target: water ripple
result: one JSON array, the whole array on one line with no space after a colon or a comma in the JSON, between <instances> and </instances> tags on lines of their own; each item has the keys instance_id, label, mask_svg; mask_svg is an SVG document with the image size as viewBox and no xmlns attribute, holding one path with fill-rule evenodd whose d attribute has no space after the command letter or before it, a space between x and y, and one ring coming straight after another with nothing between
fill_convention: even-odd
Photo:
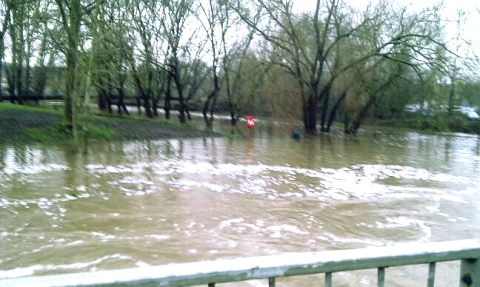
<instances>
[{"instance_id":1,"label":"water ripple","mask_svg":"<svg viewBox=\"0 0 480 287\"><path fill-rule=\"evenodd\" d=\"M119 254L114 254L99 258L95 260L86 262L78 262L70 264L57 264L59 265L51 264L43 265L39 264L26 267L21 267L10 270L0 270L0 279L4 279L13 278L32 275L37 272L54 271L76 271L84 269L93 268L95 269L95 266L100 264L105 261L112 260L129 260L132 258L130 256Z\"/></svg>"}]
</instances>

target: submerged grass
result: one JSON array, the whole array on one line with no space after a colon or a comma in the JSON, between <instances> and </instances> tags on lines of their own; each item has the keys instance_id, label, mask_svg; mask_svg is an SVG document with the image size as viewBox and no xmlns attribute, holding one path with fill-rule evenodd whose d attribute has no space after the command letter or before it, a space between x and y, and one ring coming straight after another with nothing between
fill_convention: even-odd
<instances>
[{"instance_id":1,"label":"submerged grass","mask_svg":"<svg viewBox=\"0 0 480 287\"><path fill-rule=\"evenodd\" d=\"M155 139L168 138L218 136L210 132L198 130L188 124L181 124L177 122L155 119L147 119L124 117L109 115L97 115L90 113L86 114L81 114L79 118L79 135L87 140ZM63 114L61 110L55 110L51 108L36 106L23 106L6 103L0 103L0 143L46 143L71 142L72 138L72 132L66 128L63 118Z\"/></svg>"}]
</instances>

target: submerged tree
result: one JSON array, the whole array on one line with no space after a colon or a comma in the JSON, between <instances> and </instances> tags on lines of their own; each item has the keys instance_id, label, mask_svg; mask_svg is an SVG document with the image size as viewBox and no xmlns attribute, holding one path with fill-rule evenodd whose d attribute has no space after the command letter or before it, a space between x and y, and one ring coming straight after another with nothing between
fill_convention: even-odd
<instances>
[{"instance_id":1,"label":"submerged tree","mask_svg":"<svg viewBox=\"0 0 480 287\"><path fill-rule=\"evenodd\" d=\"M441 63L432 63L434 52L438 49L446 49L438 29L441 21L438 6L415 13L411 12L405 7L396 6L386 1L380 1L377 7L368 6L362 14L349 7L341 0L317 1L312 12L298 15L293 12L293 2L288 0L253 0L253 9L262 10L268 17L268 23L258 24L251 21L246 6L237 1L234 7L241 18L270 44L270 53L279 55L272 58L272 63L285 69L296 80L301 97L304 129L307 134L315 134L317 127L317 119L321 118L320 131L329 132L333 118L348 95L355 91L349 83L345 82L345 78L353 69L360 73L370 73L383 61L394 61L408 66L417 71L427 66L441 67ZM378 94L370 97L364 102L351 107L346 112L355 113L356 122L362 118L378 98ZM359 126L358 122L345 130L350 133L355 133ZM367 84L357 81L357 85ZM392 80L386 77L386 83Z\"/></svg>"}]
</instances>

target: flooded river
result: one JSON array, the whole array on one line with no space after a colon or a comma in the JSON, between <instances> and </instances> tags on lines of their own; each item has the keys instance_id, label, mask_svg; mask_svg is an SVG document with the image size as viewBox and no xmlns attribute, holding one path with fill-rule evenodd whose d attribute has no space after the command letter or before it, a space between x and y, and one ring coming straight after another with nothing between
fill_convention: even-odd
<instances>
[{"instance_id":1,"label":"flooded river","mask_svg":"<svg viewBox=\"0 0 480 287\"><path fill-rule=\"evenodd\" d=\"M255 128L250 135L242 128L232 137L89 143L87 153L73 154L67 146L59 145L0 146L0 278L146 266L159 264L264 255L381 246L412 242L430 242L480 237L480 136L457 134L426 135L414 132L376 132L367 136L349 137L336 134L292 140L288 129L266 126ZM426 266L387 269L387 286L426 286ZM376 281L375 270L334 273L333 280L334 286L373 286ZM457 283L458 264L442 263L437 266L437 286L450 286ZM277 286L322 286L323 275L277 279ZM268 286L265 281L252 281L232 286Z\"/></svg>"}]
</instances>

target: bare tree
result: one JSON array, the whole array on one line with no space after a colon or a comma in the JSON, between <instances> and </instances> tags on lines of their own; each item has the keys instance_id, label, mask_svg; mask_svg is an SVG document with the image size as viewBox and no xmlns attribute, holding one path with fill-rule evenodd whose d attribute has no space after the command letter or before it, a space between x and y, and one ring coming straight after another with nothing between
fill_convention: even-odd
<instances>
[{"instance_id":1,"label":"bare tree","mask_svg":"<svg viewBox=\"0 0 480 287\"><path fill-rule=\"evenodd\" d=\"M155 66L153 51L156 37L158 30L156 30L156 21L158 18L155 10L157 6L161 4L161 1L155 1L147 3L138 0L131 3L131 15L132 21L129 33L132 33L131 39L135 39L137 36L140 40L138 51L141 55L136 59L134 55L129 56L130 67L135 84L143 102L143 104L147 117L153 118L152 105L153 89Z\"/></svg>"},{"instance_id":2,"label":"bare tree","mask_svg":"<svg viewBox=\"0 0 480 287\"><path fill-rule=\"evenodd\" d=\"M33 68L32 81L32 88L33 92L37 98L43 98L49 75L49 71L54 65L55 61L58 57L57 55L58 51L53 44L51 32L48 27L48 23L50 19L49 9L49 5L47 2L39 1L39 5L37 8L34 19L36 20L38 27L38 35L36 39L35 54L36 52L36 61Z\"/></svg>"},{"instance_id":3,"label":"bare tree","mask_svg":"<svg viewBox=\"0 0 480 287\"><path fill-rule=\"evenodd\" d=\"M9 69L7 71L9 78L9 86L11 102L17 101L20 105L24 103L24 87L25 77L23 77L24 69L24 61L26 52L25 49L25 31L28 26L27 23L27 8L28 2L23 2L9 1L7 3L11 14L9 26L10 37L12 44L12 62Z\"/></svg>"},{"instance_id":4,"label":"bare tree","mask_svg":"<svg viewBox=\"0 0 480 287\"><path fill-rule=\"evenodd\" d=\"M337 79L359 65L368 69L378 61L386 59L407 65L418 71L426 65L441 67L441 63L431 62L433 54L436 48L447 49L439 37L437 26L440 20L437 8L427 9L418 13L408 13L406 8L396 6L383 0L374 9L370 6L361 14L345 5L342 0L317 1L313 12L298 16L293 13L293 2L288 0L254 0L255 9L264 11L268 18L269 23L261 25L252 22L240 1L236 2L235 9L242 19L269 43L272 53L277 53L274 64L281 66L292 75L297 82L300 91L303 108L303 121L305 132L309 134L315 133L317 125L318 112L320 108L321 131L329 132L331 120L347 96L348 84L340 90ZM405 47L408 51L402 56L409 55L413 61L406 61L399 56L399 46ZM372 36L371 31L377 31ZM337 96L331 95L336 91Z\"/></svg>"},{"instance_id":5,"label":"bare tree","mask_svg":"<svg viewBox=\"0 0 480 287\"><path fill-rule=\"evenodd\" d=\"M0 4L0 14L4 15L2 21L1 19L0 40L0 101L2 100L3 94L3 71L4 67L3 64L5 53L5 39L6 33L8 29L8 24L10 20L10 9L11 9L9 5L7 5L6 1L2 1Z\"/></svg>"},{"instance_id":6,"label":"bare tree","mask_svg":"<svg viewBox=\"0 0 480 287\"><path fill-rule=\"evenodd\" d=\"M184 89L185 83L182 78L182 63L181 59L188 48L187 46L182 46L181 39L186 37L190 39L194 36L194 30L189 38L185 33L188 21L195 3L193 0L176 0L172 1L164 1L163 6L163 15L161 23L164 31L167 45L166 61L165 66L170 78L168 79L169 83L172 81L176 88L179 106L179 119L181 123L186 123L185 106L185 100ZM173 98L168 90L165 101L169 103L164 106L168 109L170 107L169 101L173 100ZM172 88L170 83L167 88ZM187 38L186 42L190 42Z\"/></svg>"},{"instance_id":7,"label":"bare tree","mask_svg":"<svg viewBox=\"0 0 480 287\"><path fill-rule=\"evenodd\" d=\"M78 138L77 115L76 107L77 101L77 72L77 63L79 59L80 29L82 21L85 11L84 11L80 0L55 0L57 5L60 17L60 22L66 35L65 55L66 69L66 79L64 100L65 102L65 119L66 127L72 130L75 147L78 143L79 136Z\"/></svg>"},{"instance_id":8,"label":"bare tree","mask_svg":"<svg viewBox=\"0 0 480 287\"><path fill-rule=\"evenodd\" d=\"M221 43L222 38L217 36L217 28L221 12L219 8L221 2L214 0L210 0L204 5L200 4L200 8L202 15L198 17L204 19L201 22L210 45L210 54L212 61L213 87L207 98L202 111L207 127L211 127L213 120L213 111L218 95L220 88L219 68ZM225 32L223 29L219 32L223 35Z\"/></svg>"},{"instance_id":9,"label":"bare tree","mask_svg":"<svg viewBox=\"0 0 480 287\"><path fill-rule=\"evenodd\" d=\"M110 3L110 6L106 9L108 10L107 15L109 14L110 23L109 23L111 31L110 46L112 48L114 61L110 63L110 69L112 73L112 78L117 79L116 83L114 86L118 94L117 102L118 114L125 114L129 115L129 112L126 106L125 102L127 91L126 86L130 70L128 68L128 59L134 54L132 46L129 43L125 32L128 28L128 20L126 8L119 11L118 10L115 3Z\"/></svg>"}]
</instances>

